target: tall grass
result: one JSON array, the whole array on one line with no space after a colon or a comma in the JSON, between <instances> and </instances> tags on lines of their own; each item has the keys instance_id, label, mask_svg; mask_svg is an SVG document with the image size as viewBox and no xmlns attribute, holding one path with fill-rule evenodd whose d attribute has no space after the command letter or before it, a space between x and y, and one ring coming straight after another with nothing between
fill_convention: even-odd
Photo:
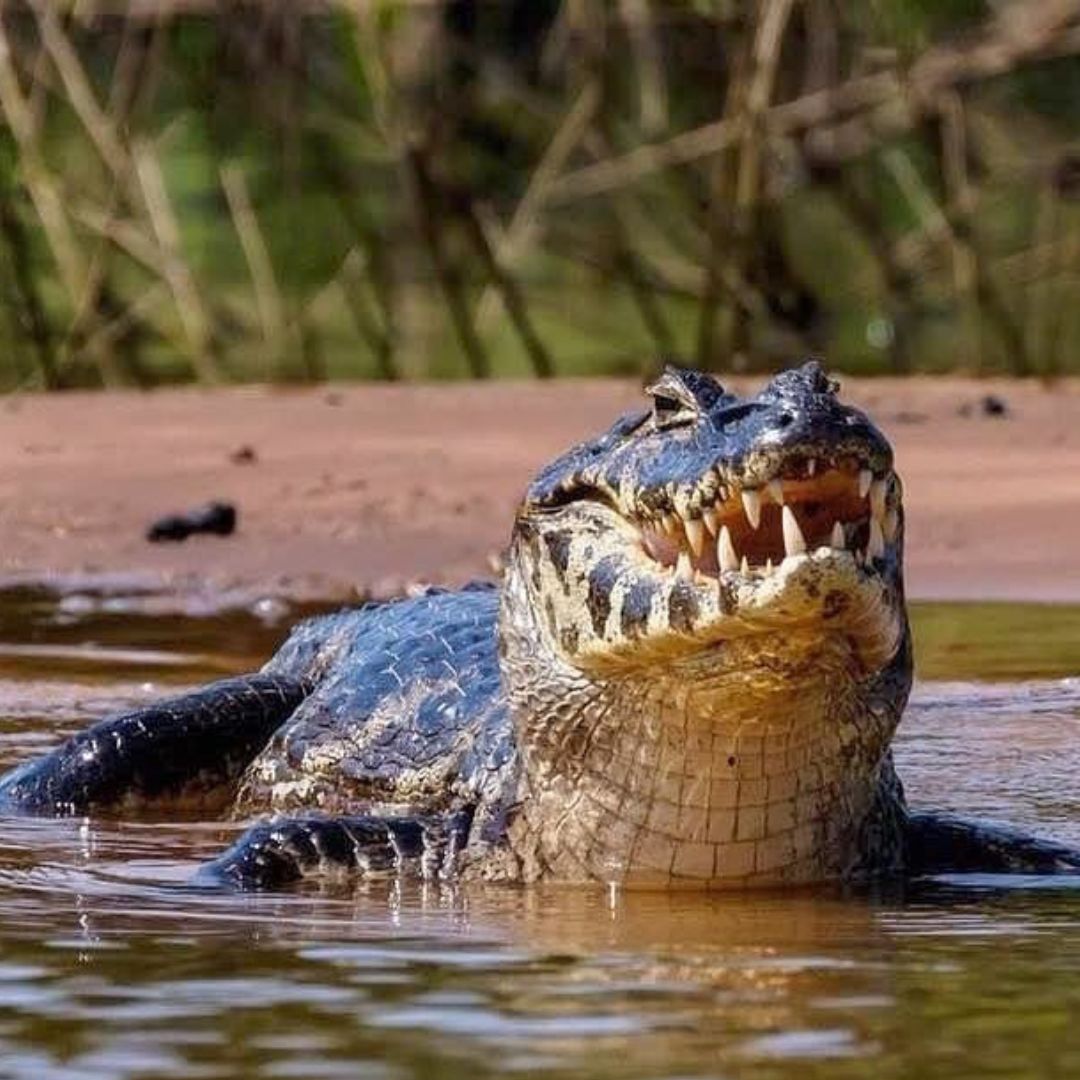
<instances>
[{"instance_id":1,"label":"tall grass","mask_svg":"<svg viewBox=\"0 0 1080 1080\"><path fill-rule=\"evenodd\" d=\"M173 381L296 380L650 372L661 356L720 370L762 367L814 350L838 367L861 372L964 370L1051 376L1080 371L1080 206L1080 0L881 0L855 5L832 0L509 0L499 3L374 0L343 2L60 4L39 0L0 7L0 387L142 386Z\"/></svg>"}]
</instances>

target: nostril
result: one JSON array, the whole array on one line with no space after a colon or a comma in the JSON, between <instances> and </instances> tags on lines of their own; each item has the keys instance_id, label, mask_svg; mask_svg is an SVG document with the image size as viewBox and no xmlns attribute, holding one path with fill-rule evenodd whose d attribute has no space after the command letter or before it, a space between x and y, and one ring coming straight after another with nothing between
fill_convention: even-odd
<instances>
[{"instance_id":1,"label":"nostril","mask_svg":"<svg viewBox=\"0 0 1080 1080\"><path fill-rule=\"evenodd\" d=\"M789 426L795 422L795 416L789 412L785 411L780 413L777 420L778 426L784 428Z\"/></svg>"}]
</instances>

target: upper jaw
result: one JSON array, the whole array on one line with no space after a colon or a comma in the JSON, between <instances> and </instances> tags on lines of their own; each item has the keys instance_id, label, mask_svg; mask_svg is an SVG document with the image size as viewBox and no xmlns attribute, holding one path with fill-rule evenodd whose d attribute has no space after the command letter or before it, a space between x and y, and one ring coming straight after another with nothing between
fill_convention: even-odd
<instances>
[{"instance_id":1,"label":"upper jaw","mask_svg":"<svg viewBox=\"0 0 1080 1080\"><path fill-rule=\"evenodd\" d=\"M853 560L867 574L899 568L903 521L901 482L893 470L891 450L882 438L849 440L829 445L801 445L758 449L734 462L726 459L710 465L690 480L636 487L624 471L618 480L601 475L570 478L556 497L547 497L532 507L543 516L571 506L606 506L638 549L658 571L703 584L732 573L751 578L769 576L786 560L826 548Z\"/></svg>"},{"instance_id":2,"label":"upper jaw","mask_svg":"<svg viewBox=\"0 0 1080 1080\"><path fill-rule=\"evenodd\" d=\"M633 496L619 500L618 513L637 530L642 550L662 570L690 580L736 574L746 577L769 576L786 560L825 548L848 554L864 570L871 573L898 564L902 516L900 481L892 469L891 457L870 446L862 453L857 447L831 453L790 452L772 459L772 469L734 474L713 472L692 487L678 488L658 504L654 493L646 500Z\"/></svg>"},{"instance_id":3,"label":"upper jaw","mask_svg":"<svg viewBox=\"0 0 1080 1080\"><path fill-rule=\"evenodd\" d=\"M716 577L727 571L769 572L788 558L825 548L851 553L856 562L870 570L896 559L902 520L900 479L889 469L876 472L857 458L847 457L831 460L811 459L802 471L782 470L758 486L737 486L721 483L701 499L672 501L670 510L649 513L634 505L619 512L637 528L644 551L657 563L688 579L700 574Z\"/></svg>"}]
</instances>

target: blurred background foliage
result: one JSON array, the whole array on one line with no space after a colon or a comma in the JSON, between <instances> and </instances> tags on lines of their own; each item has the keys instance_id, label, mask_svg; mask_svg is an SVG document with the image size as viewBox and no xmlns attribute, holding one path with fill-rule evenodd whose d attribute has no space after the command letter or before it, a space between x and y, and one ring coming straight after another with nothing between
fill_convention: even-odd
<instances>
[{"instance_id":1,"label":"blurred background foliage","mask_svg":"<svg viewBox=\"0 0 1080 1080\"><path fill-rule=\"evenodd\" d=\"M718 370L755 370L807 352L825 352L834 368L863 373L958 370L1052 377L1080 371L1080 3L1061 0L490 0L219 3L7 1L0 13L0 387L5 389L365 378L395 379L649 373L661 356Z\"/></svg>"}]
</instances>

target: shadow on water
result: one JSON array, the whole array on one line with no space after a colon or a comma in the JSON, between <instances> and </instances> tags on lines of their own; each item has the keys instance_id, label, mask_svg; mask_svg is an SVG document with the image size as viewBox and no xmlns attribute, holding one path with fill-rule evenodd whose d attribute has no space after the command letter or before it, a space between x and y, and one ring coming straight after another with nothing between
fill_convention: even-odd
<instances>
[{"instance_id":1,"label":"shadow on water","mask_svg":"<svg viewBox=\"0 0 1080 1080\"><path fill-rule=\"evenodd\" d=\"M217 821L0 821L0 1077L70 1080L130 1077L482 1077L517 1073L583 1077L924 1077L1072 1075L1080 1068L1080 889L1075 879L953 876L868 895L825 891L745 897L548 888L528 890L376 882L354 890L309 889L273 896L238 896L190 889L185 883L195 867L228 841L232 828ZM1079 843L1080 683L1067 677L1080 670L1080 613L1057 610L1051 658L1039 663L1038 622L1026 609L934 607L916 613L926 669L955 681L919 685L896 750L912 802L1005 820ZM33 755L110 709L263 662L301 612L274 600L197 612L140 591L64 595L24 589L0 599L0 768ZM1039 677L1037 682L959 682L1003 673L1001 648L1010 678Z\"/></svg>"}]
</instances>

